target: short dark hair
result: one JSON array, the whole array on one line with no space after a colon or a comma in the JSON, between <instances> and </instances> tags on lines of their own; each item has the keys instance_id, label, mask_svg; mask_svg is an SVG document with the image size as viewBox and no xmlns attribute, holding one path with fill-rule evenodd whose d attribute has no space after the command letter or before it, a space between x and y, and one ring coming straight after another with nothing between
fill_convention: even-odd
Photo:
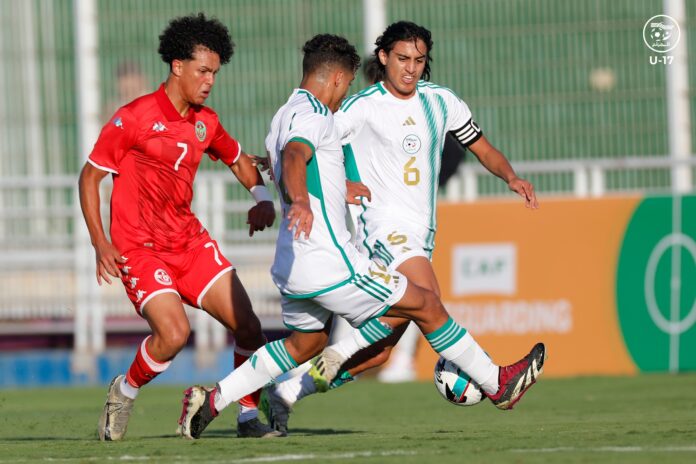
<instances>
[{"instance_id":1,"label":"short dark hair","mask_svg":"<svg viewBox=\"0 0 696 464\"><path fill-rule=\"evenodd\" d=\"M424 27L408 21L400 21L389 25L382 35L378 37L375 43L376 47L374 51L374 55L377 59L377 63L380 71L377 81L382 80L386 74L385 67L378 59L379 51L383 50L388 54L393 48L396 42L403 41L410 41L417 42L418 38L424 42L427 48L426 55L426 62L422 77L423 80L430 80L430 64L432 61L431 52L433 47L433 43L430 31Z\"/></svg>"},{"instance_id":2,"label":"short dark hair","mask_svg":"<svg viewBox=\"0 0 696 464\"><path fill-rule=\"evenodd\" d=\"M345 69L355 73L360 65L360 58L354 46L348 42L348 40L340 36L329 34L318 34L306 42L302 49L304 55L303 62L303 74L307 75L318 70L322 66L328 64L337 64L341 66Z\"/></svg>"},{"instance_id":3,"label":"short dark hair","mask_svg":"<svg viewBox=\"0 0 696 464\"><path fill-rule=\"evenodd\" d=\"M234 43L231 38L227 27L215 18L208 18L202 13L172 19L159 37L160 42L158 51L163 61L171 65L174 60L188 60L193 59L193 54L198 46L202 46L218 54L222 65L228 63L234 52Z\"/></svg>"}]
</instances>

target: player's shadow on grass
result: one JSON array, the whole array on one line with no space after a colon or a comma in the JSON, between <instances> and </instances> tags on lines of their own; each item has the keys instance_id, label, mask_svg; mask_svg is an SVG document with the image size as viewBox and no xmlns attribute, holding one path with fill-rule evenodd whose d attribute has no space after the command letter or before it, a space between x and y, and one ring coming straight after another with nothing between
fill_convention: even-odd
<instances>
[{"instance_id":1,"label":"player's shadow on grass","mask_svg":"<svg viewBox=\"0 0 696 464\"><path fill-rule=\"evenodd\" d=\"M21 442L44 441L86 441L93 440L97 442L99 441L98 437L85 437L87 436L79 437L74 437L52 436L48 437L40 436L33 436L31 437L20 437L0 438L0 443L5 442Z\"/></svg>"},{"instance_id":2,"label":"player's shadow on grass","mask_svg":"<svg viewBox=\"0 0 696 464\"><path fill-rule=\"evenodd\" d=\"M300 428L295 428L290 431L290 437L301 436L324 435L343 435L363 433L365 431L357 430L318 429ZM201 438L237 438L237 433L236 429L228 429L226 430L213 430L204 432ZM137 437L140 439L159 439L174 438L181 439L181 437L171 434L163 434L161 435L150 435ZM55 438L55 437L50 440L60 440L60 438ZM35 438L37 440L44 438Z\"/></svg>"},{"instance_id":3,"label":"player's shadow on grass","mask_svg":"<svg viewBox=\"0 0 696 464\"><path fill-rule=\"evenodd\" d=\"M299 428L294 428L290 430L290 436L297 435L343 435L365 433L361 430L350 430L342 429L344 430L330 429L321 429Z\"/></svg>"},{"instance_id":4,"label":"player's shadow on grass","mask_svg":"<svg viewBox=\"0 0 696 464\"><path fill-rule=\"evenodd\" d=\"M362 433L364 431L352 430L322 429L300 428L294 428L290 430L290 436L311 435L342 435ZM227 437L237 437L237 433L236 429L231 429L229 430L217 430L204 433L204 437L218 438Z\"/></svg>"}]
</instances>

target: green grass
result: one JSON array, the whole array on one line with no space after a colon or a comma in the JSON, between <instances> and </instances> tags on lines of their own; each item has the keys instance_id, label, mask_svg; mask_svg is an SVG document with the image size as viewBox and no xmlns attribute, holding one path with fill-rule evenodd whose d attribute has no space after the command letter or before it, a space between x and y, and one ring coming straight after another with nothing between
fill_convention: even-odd
<instances>
[{"instance_id":1,"label":"green grass","mask_svg":"<svg viewBox=\"0 0 696 464\"><path fill-rule=\"evenodd\" d=\"M370 380L356 382L331 393L313 397L298 405L290 423L292 436L285 439L267 440L243 440L235 438L234 407L228 409L215 421L198 441L181 440L173 435L180 410L181 388L153 386L143 390L136 404L126 440L115 443L97 442L95 427L105 395L105 388L0 390L0 462L161 462L165 463L258 462L443 462L647 462L696 462L696 374L683 375L646 375L630 378L544 379L532 389L514 411L500 412L488 402L469 408L451 406L440 398L430 383L386 385Z\"/></svg>"}]
</instances>

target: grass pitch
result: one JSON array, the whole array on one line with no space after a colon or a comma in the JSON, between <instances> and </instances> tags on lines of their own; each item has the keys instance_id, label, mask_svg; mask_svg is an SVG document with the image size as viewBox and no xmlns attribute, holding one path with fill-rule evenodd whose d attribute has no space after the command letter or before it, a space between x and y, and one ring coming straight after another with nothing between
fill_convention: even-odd
<instances>
[{"instance_id":1,"label":"grass pitch","mask_svg":"<svg viewBox=\"0 0 696 464\"><path fill-rule=\"evenodd\" d=\"M299 403L290 422L292 437L262 441L235 438L235 407L228 408L208 429L199 441L187 441L174 436L183 388L151 386L142 391L136 403L125 441L105 444L97 441L95 428L107 388L0 390L0 463L69 462L160 462L164 463L363 462L411 463L434 462L522 462L696 462L696 374L676 375L647 375L625 378L542 379L512 411L499 411L488 402L472 407L456 407L442 400L431 383L387 385L366 379Z\"/></svg>"}]
</instances>

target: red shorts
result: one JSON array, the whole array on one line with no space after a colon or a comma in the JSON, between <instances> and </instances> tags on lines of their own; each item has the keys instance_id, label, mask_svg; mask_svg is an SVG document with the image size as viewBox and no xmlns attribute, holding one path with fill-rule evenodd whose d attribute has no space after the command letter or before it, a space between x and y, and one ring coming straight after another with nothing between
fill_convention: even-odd
<instances>
[{"instance_id":1,"label":"red shorts","mask_svg":"<svg viewBox=\"0 0 696 464\"><path fill-rule=\"evenodd\" d=\"M183 252L173 253L158 252L145 248L134 249L123 254L128 261L120 266L124 287L138 314L142 316L142 310L150 299L157 295L168 292L178 294L183 302L200 309L202 299L211 286L224 274L232 270L234 266L220 253L216 240L210 239L197 247Z\"/></svg>"}]
</instances>

